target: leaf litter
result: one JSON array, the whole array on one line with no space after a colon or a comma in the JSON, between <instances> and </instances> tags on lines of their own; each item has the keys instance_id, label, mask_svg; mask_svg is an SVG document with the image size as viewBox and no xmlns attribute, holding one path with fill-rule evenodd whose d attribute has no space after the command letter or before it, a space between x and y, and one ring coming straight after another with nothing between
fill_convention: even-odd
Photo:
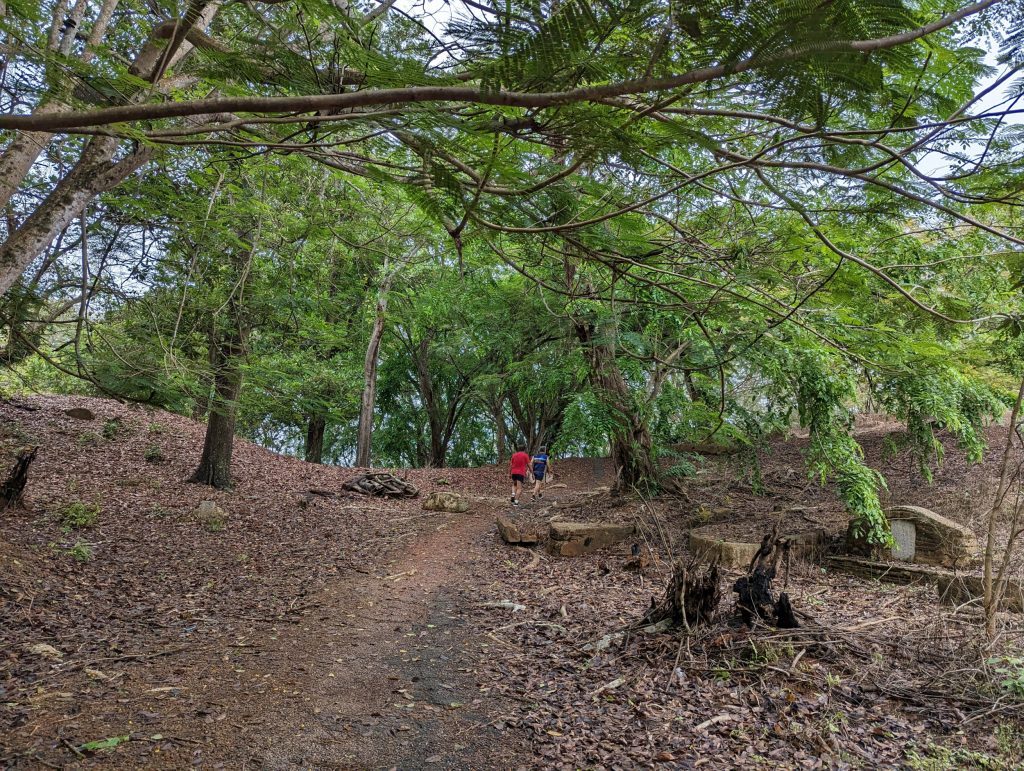
<instances>
[{"instance_id":1,"label":"leaf litter","mask_svg":"<svg viewBox=\"0 0 1024 771\"><path fill-rule=\"evenodd\" d=\"M372 500L340 490L354 470L313 466L237 441L234 490L223 492L185 483L202 447L202 426L177 416L82 397L38 397L0 403L0 424L17 426L6 442L40 444L24 509L0 517L0 762L7 767L67 766L234 767L242 758L258 764L465 765L472 767L867 767L900 766L937 744L1010 756L1006 726L1020 726L1020 703L994 691L972 662L986 660L975 617L939 606L930 589L888 586L799 564L789 572L789 590L804 627L787 632L740 627L724 600L716 625L690 633L629 630L667 581L672 556L685 554L685 529L700 524L754 531L780 509L792 506L836 535L845 523L834 494L807 483L800 472L800 439L776 446L761 461L768 497L756 495L734 458L708 463L681 499L646 501L613 498L600 488L611 475L606 461L564 461L557 491L512 513L504 505L505 468L446 469L443 487L475 501L470 515L422 515L418 500ZM639 526L636 542L653 556L649 566L626 570L634 544L568 560L502 544L493 531L495 512L543 524L552 518L625 520ZM968 467L951 451L932 488L914 479L908 457L881 458L884 432L862 438L870 462L885 466L892 498L909 497L977 526L977 512L965 503L982 495L991 467ZM53 513L73 501L99 505L101 515L85 536L94 549L91 561L75 561L64 553L81 533L64 534ZM89 407L97 424L119 419L115 438L78 443L89 425L62 414L71 407ZM207 532L190 515L206 499L229 512L223 531ZM394 472L428 492L438 486L435 470ZM1000 643L1009 649L1021 642L1020 620L1007 618ZM164 462L146 461L145 449L157 445Z\"/></svg>"}]
</instances>

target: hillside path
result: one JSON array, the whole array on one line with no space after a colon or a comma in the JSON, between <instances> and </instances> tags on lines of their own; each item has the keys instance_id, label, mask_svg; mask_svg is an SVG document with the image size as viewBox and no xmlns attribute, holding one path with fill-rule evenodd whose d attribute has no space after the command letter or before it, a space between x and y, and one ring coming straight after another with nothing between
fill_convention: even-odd
<instances>
[{"instance_id":1,"label":"hillside path","mask_svg":"<svg viewBox=\"0 0 1024 771\"><path fill-rule=\"evenodd\" d=\"M506 767L515 749L501 745L502 737L491 725L496 705L480 693L474 670L476 654L494 643L472 637L462 611L490 581L483 568L483 552L493 537L494 511L481 507L466 515L426 514L410 518L408 534L399 537L400 546L378 564L341 575L305 603L312 612L274 638L255 643L264 647L249 675L276 683L242 732L252 749L246 762L262 768L461 768Z\"/></svg>"}]
</instances>

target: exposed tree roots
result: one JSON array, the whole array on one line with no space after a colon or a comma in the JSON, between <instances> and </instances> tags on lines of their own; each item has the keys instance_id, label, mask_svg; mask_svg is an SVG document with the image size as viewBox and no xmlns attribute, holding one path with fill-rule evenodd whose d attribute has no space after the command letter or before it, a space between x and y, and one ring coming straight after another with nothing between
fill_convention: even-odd
<instances>
[{"instance_id":1,"label":"exposed tree roots","mask_svg":"<svg viewBox=\"0 0 1024 771\"><path fill-rule=\"evenodd\" d=\"M719 576L719 568L716 561L700 570L696 560L691 560L688 564L681 561L676 563L671 580L661 601L657 603L652 597L651 606L641 621L641 626L669 620L675 625L689 628L704 624L708 624L712 621L721 598L721 590Z\"/></svg>"},{"instance_id":2,"label":"exposed tree roots","mask_svg":"<svg viewBox=\"0 0 1024 771\"><path fill-rule=\"evenodd\" d=\"M23 494L24 489L27 483L29 468L36 455L38 447L23 447L16 455L16 462L6 479L0 486L0 510L19 505Z\"/></svg>"},{"instance_id":3,"label":"exposed tree roots","mask_svg":"<svg viewBox=\"0 0 1024 771\"><path fill-rule=\"evenodd\" d=\"M781 592L776 600L774 593L772 583L778 572L779 566L784 563L788 574L790 541L779 537L777 524L771 532L765 535L758 551L751 562L747 575L736 581L733 590L738 594L737 607L745 623L751 625L755 617L761 619L778 628L795 628L799 627L787 593Z\"/></svg>"}]
</instances>

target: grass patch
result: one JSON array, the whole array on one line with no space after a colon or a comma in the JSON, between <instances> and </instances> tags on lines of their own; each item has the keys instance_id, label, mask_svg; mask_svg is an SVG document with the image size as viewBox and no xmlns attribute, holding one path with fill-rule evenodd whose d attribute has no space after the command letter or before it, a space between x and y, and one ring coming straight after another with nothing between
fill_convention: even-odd
<instances>
[{"instance_id":1,"label":"grass patch","mask_svg":"<svg viewBox=\"0 0 1024 771\"><path fill-rule=\"evenodd\" d=\"M78 541L72 546L64 550L66 555L79 562L88 562L92 560L94 556L94 551L91 545L82 541Z\"/></svg>"},{"instance_id":2,"label":"grass patch","mask_svg":"<svg viewBox=\"0 0 1024 771\"><path fill-rule=\"evenodd\" d=\"M94 526L99 518L100 509L98 505L85 504L81 502L71 502L58 511L57 516L61 529L65 532Z\"/></svg>"}]
</instances>

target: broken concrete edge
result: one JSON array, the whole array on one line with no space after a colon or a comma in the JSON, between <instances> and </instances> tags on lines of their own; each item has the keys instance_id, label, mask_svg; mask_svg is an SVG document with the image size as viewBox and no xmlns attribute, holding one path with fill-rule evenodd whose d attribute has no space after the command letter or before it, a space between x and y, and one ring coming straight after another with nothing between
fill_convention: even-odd
<instances>
[{"instance_id":1,"label":"broken concrete edge","mask_svg":"<svg viewBox=\"0 0 1024 771\"><path fill-rule=\"evenodd\" d=\"M634 534L636 529L634 525L624 525L607 522L582 522L563 520L549 521L549 528L551 537L556 540L570 540L580 538L592 537L596 535L612 538L624 539Z\"/></svg>"},{"instance_id":2,"label":"broken concrete edge","mask_svg":"<svg viewBox=\"0 0 1024 771\"><path fill-rule=\"evenodd\" d=\"M582 556L619 543L636 533L636 526L604 522L576 522L559 520L549 522L548 552L556 556L569 557Z\"/></svg>"},{"instance_id":3,"label":"broken concrete edge","mask_svg":"<svg viewBox=\"0 0 1024 771\"><path fill-rule=\"evenodd\" d=\"M689 551L707 561L718 561L723 568L746 569L760 548L760 542L728 541L711 534L703 533L698 529L689 531ZM827 542L827 532L823 527L814 530L780 536L790 542L791 555L796 558L812 559L819 556Z\"/></svg>"},{"instance_id":4,"label":"broken concrete edge","mask_svg":"<svg viewBox=\"0 0 1024 771\"><path fill-rule=\"evenodd\" d=\"M961 573L940 567L920 564L882 562L859 557L833 556L826 559L827 567L860 577L904 585L920 583L935 585L940 601L951 606L973 603L982 600L984 593L983 577L975 574ZM1000 609L1019 613L1024 611L1024 582L1017 579L1005 578L1002 583Z\"/></svg>"},{"instance_id":5,"label":"broken concrete edge","mask_svg":"<svg viewBox=\"0 0 1024 771\"><path fill-rule=\"evenodd\" d=\"M963 567L976 559L980 553L980 546L972 529L923 507L911 505L896 505L885 509L886 518L892 523L905 522L914 526L914 542L913 551L902 558L909 562L955 568ZM869 544L862 534L855 534L857 521L851 521L847 529L846 539L847 551L856 556L876 560L883 560L894 556L890 549Z\"/></svg>"},{"instance_id":6,"label":"broken concrete edge","mask_svg":"<svg viewBox=\"0 0 1024 771\"><path fill-rule=\"evenodd\" d=\"M529 546L535 545L540 542L541 538L540 534L532 530L523 530L517 524L507 517L499 514L496 518L496 523L499 535L505 543L512 545Z\"/></svg>"}]
</instances>

